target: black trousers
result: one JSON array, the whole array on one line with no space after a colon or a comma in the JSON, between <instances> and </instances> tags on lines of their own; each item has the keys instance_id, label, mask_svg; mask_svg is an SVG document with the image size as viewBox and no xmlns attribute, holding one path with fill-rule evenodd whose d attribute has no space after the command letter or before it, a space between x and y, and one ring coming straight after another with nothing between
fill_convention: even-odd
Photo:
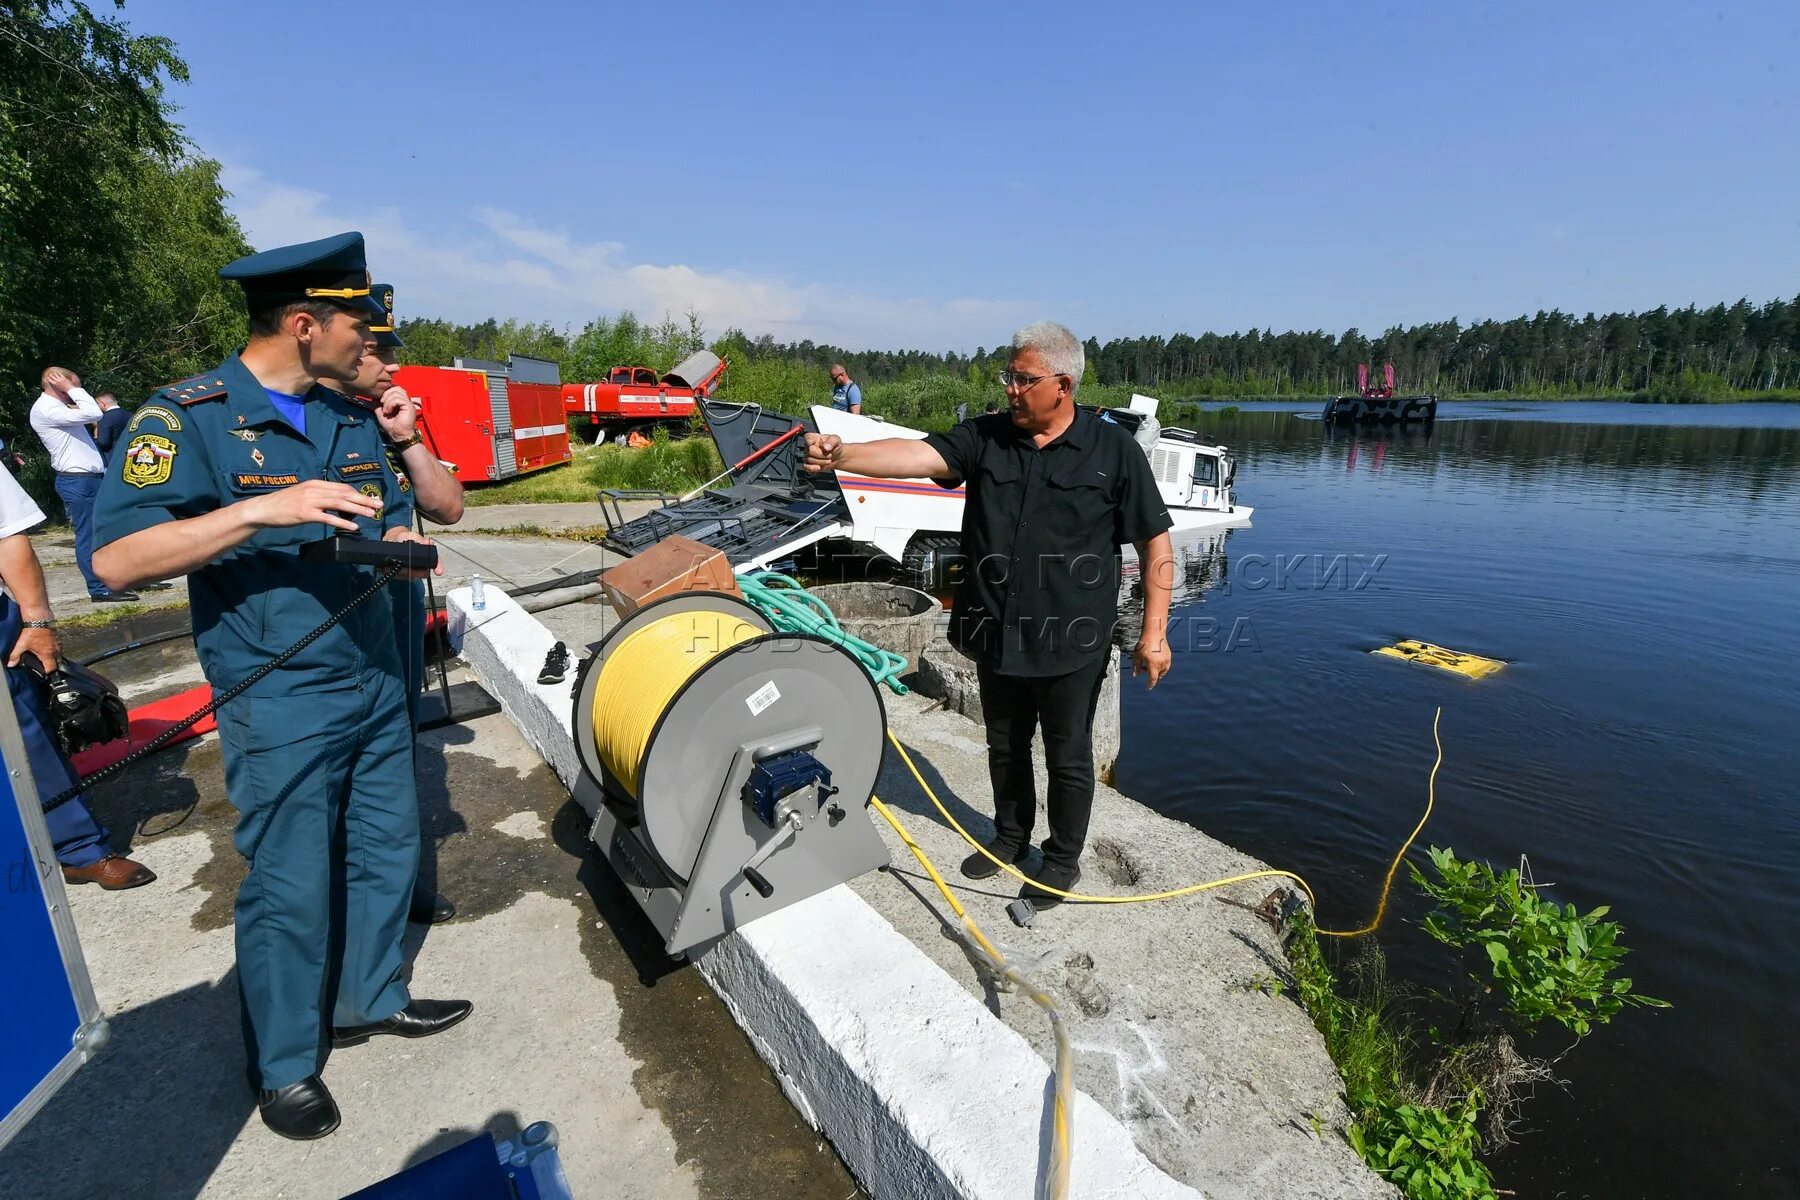
<instances>
[{"instance_id":1,"label":"black trousers","mask_svg":"<svg viewBox=\"0 0 1800 1200\"><path fill-rule=\"evenodd\" d=\"M1049 782L1048 805L1050 836L1043 846L1045 864L1075 867L1085 842L1095 787L1092 735L1094 717L1107 663L1104 655L1089 666L1059 677L1006 676L984 666L978 667L978 682L985 724L998 844L1012 849L1029 843L1033 830L1037 805L1032 749L1035 732L1042 728Z\"/></svg>"}]
</instances>

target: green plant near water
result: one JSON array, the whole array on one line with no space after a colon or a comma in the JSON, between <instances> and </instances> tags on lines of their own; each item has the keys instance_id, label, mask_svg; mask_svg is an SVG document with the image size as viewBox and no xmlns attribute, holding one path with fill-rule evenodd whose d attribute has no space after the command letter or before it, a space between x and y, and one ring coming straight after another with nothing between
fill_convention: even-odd
<instances>
[{"instance_id":1,"label":"green plant near water","mask_svg":"<svg viewBox=\"0 0 1800 1200\"><path fill-rule=\"evenodd\" d=\"M1365 1161L1414 1200L1496 1200L1490 1173L1477 1156L1481 1141L1475 1124L1483 1099L1476 1088L1451 1110L1416 1104L1385 1105L1347 1132L1350 1142Z\"/></svg>"},{"instance_id":2,"label":"green plant near water","mask_svg":"<svg viewBox=\"0 0 1800 1200\"><path fill-rule=\"evenodd\" d=\"M1490 977L1471 974L1472 991L1462 1000L1462 1021L1447 1035L1434 1027L1424 1037L1387 976L1381 950L1369 942L1335 975L1305 914L1290 921L1287 949L1295 992L1320 1032L1341 1075L1353 1119L1345 1135L1366 1163L1413 1200L1492 1200L1497 1195L1490 1172L1478 1156L1506 1145L1521 1086L1551 1078L1548 1066L1520 1056L1509 1033L1479 1020L1483 999L1498 994L1501 1014L1525 1031L1551 1019L1580 1034L1607 1022L1627 1005L1667 1006L1665 1002L1631 992L1631 980L1612 977L1623 955L1617 923L1603 921L1605 907L1584 913L1543 900L1517 869L1497 873L1484 864L1462 862L1448 849L1432 848L1429 855L1435 878L1413 868L1414 882L1438 905L1423 923L1434 938L1460 951L1479 946Z\"/></svg>"},{"instance_id":3,"label":"green plant near water","mask_svg":"<svg viewBox=\"0 0 1800 1200\"><path fill-rule=\"evenodd\" d=\"M1439 905L1422 923L1427 934L1458 951L1479 947L1489 967L1489 979L1502 996L1506 1013L1526 1031L1549 1019L1582 1037L1596 1024L1605 1024L1627 1005L1669 1008L1665 1001L1632 992L1632 979L1612 976L1627 951L1618 941L1621 926L1601 919L1611 910L1603 905L1582 914L1571 904L1560 906L1539 896L1516 868L1498 874L1488 864L1459 861L1450 850L1433 847L1429 853L1436 880L1409 863L1414 882ZM1479 974L1470 977L1479 986L1483 982Z\"/></svg>"}]
</instances>

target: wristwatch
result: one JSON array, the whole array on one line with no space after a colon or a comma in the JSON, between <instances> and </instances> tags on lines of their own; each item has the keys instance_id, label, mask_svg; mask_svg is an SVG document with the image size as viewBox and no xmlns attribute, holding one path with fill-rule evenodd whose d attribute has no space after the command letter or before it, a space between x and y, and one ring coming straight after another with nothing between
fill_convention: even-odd
<instances>
[{"instance_id":1,"label":"wristwatch","mask_svg":"<svg viewBox=\"0 0 1800 1200\"><path fill-rule=\"evenodd\" d=\"M28 629L55 629L55 623L53 619L46 619L42 620L27 620L21 621L21 627Z\"/></svg>"},{"instance_id":2,"label":"wristwatch","mask_svg":"<svg viewBox=\"0 0 1800 1200\"><path fill-rule=\"evenodd\" d=\"M392 443L392 448L397 452L403 452L413 446L423 444L424 440L423 435L415 429L414 433L406 439Z\"/></svg>"}]
</instances>

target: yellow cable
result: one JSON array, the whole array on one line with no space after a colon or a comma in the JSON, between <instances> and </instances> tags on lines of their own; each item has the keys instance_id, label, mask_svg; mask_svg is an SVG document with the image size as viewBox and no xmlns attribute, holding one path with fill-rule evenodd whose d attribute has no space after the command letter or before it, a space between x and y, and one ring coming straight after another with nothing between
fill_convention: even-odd
<instances>
[{"instance_id":1,"label":"yellow cable","mask_svg":"<svg viewBox=\"0 0 1800 1200\"><path fill-rule=\"evenodd\" d=\"M1071 1109L1072 1101L1072 1051L1069 1036L1053 997L1024 974L987 938L947 884L925 851L920 847L889 807L876 796L870 795L870 805L886 820L924 869L996 973L1022 988L1030 999L1044 1009L1051 1020L1057 1046L1053 1108L1054 1151L1051 1170L1046 1179L1042 1195L1057 1200L1067 1196L1072 1152Z\"/></svg>"},{"instance_id":2,"label":"yellow cable","mask_svg":"<svg viewBox=\"0 0 1800 1200\"><path fill-rule=\"evenodd\" d=\"M887 736L915 780L948 824L970 845L1001 870L1043 892L1078 902L1113 904L1144 903L1177 898L1253 879L1278 877L1292 879L1301 889L1316 912L1316 896L1308 883L1295 872L1273 868L1243 873L1161 892L1126 896L1107 896L1070 892L1040 883L994 855L960 824L925 780L904 747L890 730ZM1431 772L1425 813L1392 862L1381 895L1376 918L1370 925L1354 931L1315 930L1322 936L1351 937L1363 935L1377 928L1385 913L1393 880L1400 863L1431 815L1435 799L1435 777L1444 757L1438 734L1441 706L1434 717L1433 733L1437 748L1437 760Z\"/></svg>"},{"instance_id":3,"label":"yellow cable","mask_svg":"<svg viewBox=\"0 0 1800 1200\"><path fill-rule=\"evenodd\" d=\"M608 653L595 689L592 708L595 748L606 767L636 798L639 794L640 775L655 724L686 682L707 664L727 650L758 635L758 629L738 615L708 609L676 613L651 622L632 632Z\"/></svg>"},{"instance_id":4,"label":"yellow cable","mask_svg":"<svg viewBox=\"0 0 1800 1200\"><path fill-rule=\"evenodd\" d=\"M1359 929L1347 931L1315 930L1320 936L1345 938L1361 936L1375 931L1384 919L1394 878L1401 862L1430 817L1435 803L1435 779L1443 761L1443 749L1439 730L1440 706L1434 715L1433 735L1437 753L1428 781L1428 801L1424 813L1394 858L1388 870L1380 896L1376 915L1369 924Z\"/></svg>"},{"instance_id":5,"label":"yellow cable","mask_svg":"<svg viewBox=\"0 0 1800 1200\"><path fill-rule=\"evenodd\" d=\"M1057 1044L1053 1114L1053 1156L1042 1194L1052 1200L1064 1200L1068 1192L1072 1158L1072 1054L1069 1037L1054 998L1025 975L985 936L926 853L885 803L872 794L869 802L907 846L961 922L965 932L1001 977L1013 982L1045 1010L1050 1019ZM953 816L921 774L907 752L890 730L887 735L912 776L953 830L1000 869L1041 890L1070 900L1101 903L1140 903L1170 899L1257 878L1284 877L1298 883L1316 910L1316 899L1308 883L1296 873L1275 869L1249 872L1173 890L1134 896L1096 896L1065 891L1037 883L987 850ZM1353 937L1373 932L1382 922L1399 865L1429 819L1435 805L1435 781L1444 757L1440 733L1441 706L1434 715L1433 732L1437 755L1428 781L1428 798L1425 812L1390 864L1373 921L1354 931L1315 930L1320 936Z\"/></svg>"}]
</instances>

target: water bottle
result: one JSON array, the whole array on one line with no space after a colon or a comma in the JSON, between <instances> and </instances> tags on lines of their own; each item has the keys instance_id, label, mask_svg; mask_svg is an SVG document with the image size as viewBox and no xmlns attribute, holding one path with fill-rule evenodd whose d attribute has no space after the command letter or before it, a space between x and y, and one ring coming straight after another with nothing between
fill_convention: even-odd
<instances>
[{"instance_id":1,"label":"water bottle","mask_svg":"<svg viewBox=\"0 0 1800 1200\"><path fill-rule=\"evenodd\" d=\"M471 577L470 585L471 589L471 603L474 611L485 611L486 604L484 584L480 576L476 574Z\"/></svg>"}]
</instances>

